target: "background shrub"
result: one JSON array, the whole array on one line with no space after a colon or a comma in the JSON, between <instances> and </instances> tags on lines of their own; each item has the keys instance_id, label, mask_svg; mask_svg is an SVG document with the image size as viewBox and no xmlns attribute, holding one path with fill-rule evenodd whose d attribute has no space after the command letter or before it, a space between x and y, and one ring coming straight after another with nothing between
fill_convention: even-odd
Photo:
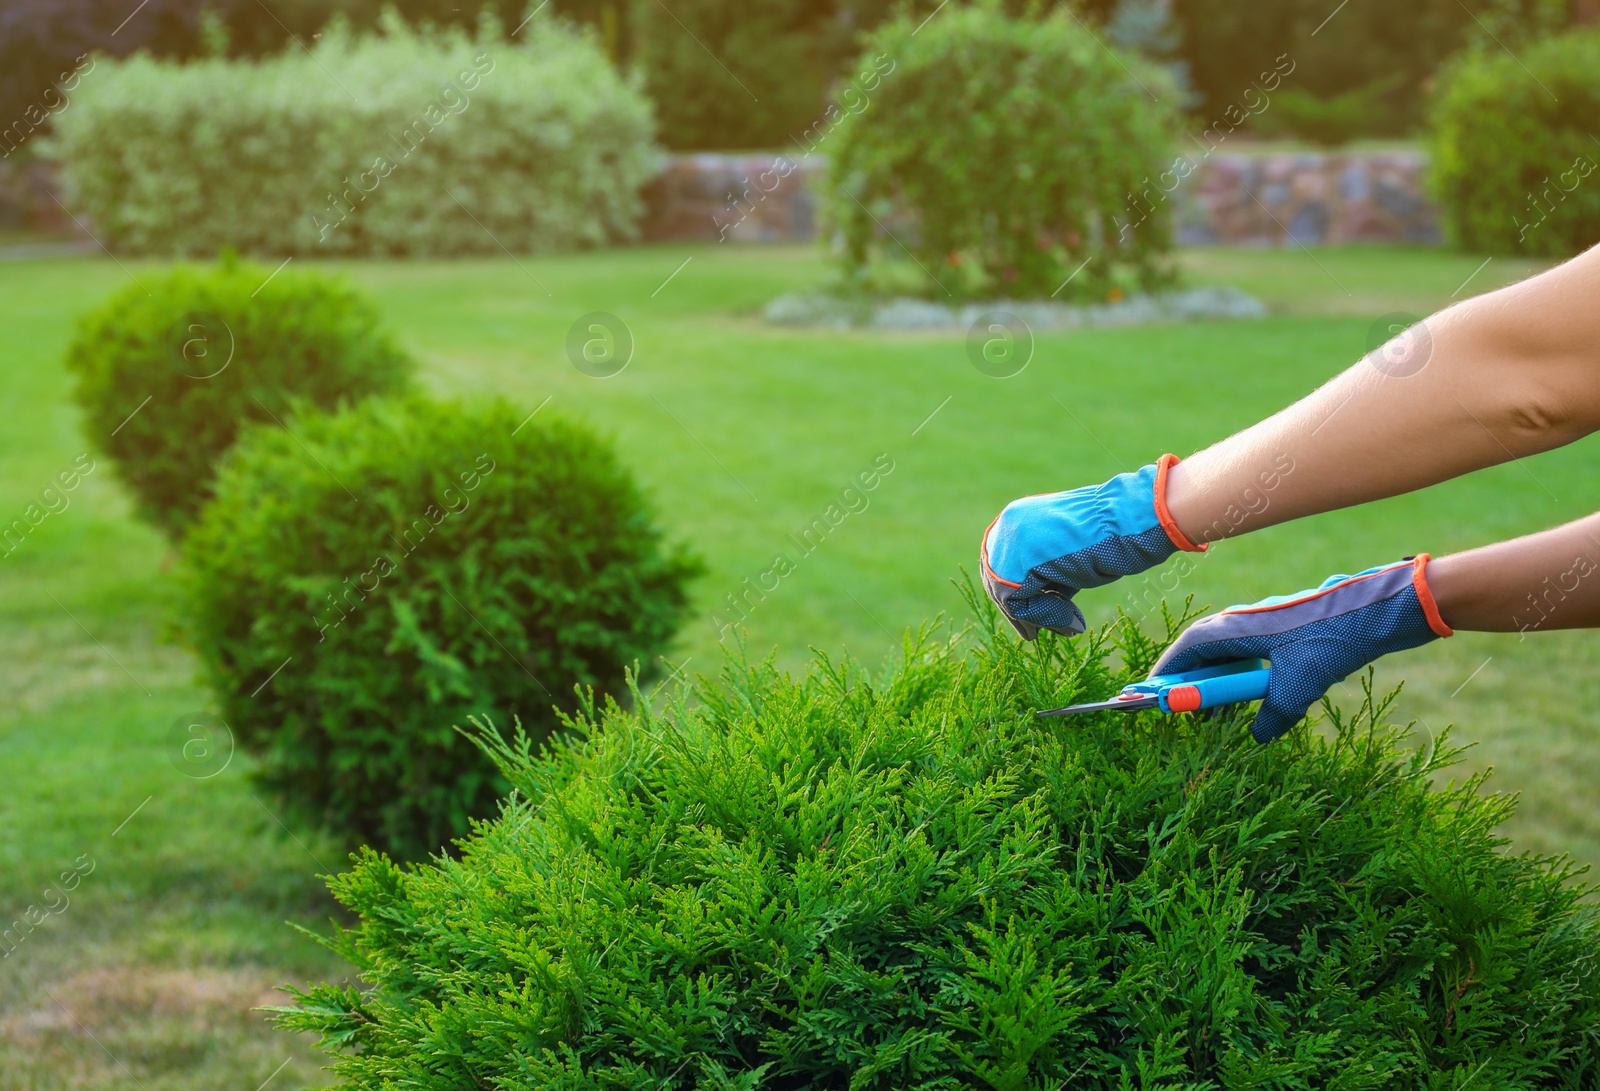
<instances>
[{"instance_id":1,"label":"background shrub","mask_svg":"<svg viewBox=\"0 0 1600 1091\"><path fill-rule=\"evenodd\" d=\"M665 548L638 489L607 443L586 427L546 414L520 424L525 414L502 402L479 406L372 400L337 415L305 417L293 433L261 428L241 445L220 476L216 498L187 540L189 631L225 719L244 748L258 754L260 776L300 813L404 856L421 856L467 830L467 818L489 814L503 786L488 758L451 728L474 714L517 720L536 742L557 726L551 705L572 706L575 684L619 693L625 668L638 660L647 674L684 616L686 581L697 568L680 550Z\"/></svg>"},{"instance_id":2,"label":"background shrub","mask_svg":"<svg viewBox=\"0 0 1600 1091\"><path fill-rule=\"evenodd\" d=\"M82 54L124 57L139 52L179 60L203 56L260 57L310 40L335 20L366 31L378 25L384 9L392 9L411 25L476 27L485 12L494 13L508 33L521 21L527 6L484 0L275 0L269 5L253 0L147 0L139 5L136 19L122 0L6 0L0 7L0 127L0 152L40 127L40 117L64 108L51 91ZM629 0L557 0L555 9L603 26L603 17ZM60 90L59 100L76 98L71 87Z\"/></svg>"},{"instance_id":3,"label":"background shrub","mask_svg":"<svg viewBox=\"0 0 1600 1091\"><path fill-rule=\"evenodd\" d=\"M535 758L506 746L498 754L517 793L456 860L404 872L370 851L332 887L361 923L332 941L372 987L317 986L279 1020L323 1035L344 1087L991 1088L1446 1087L1481 1078L1487 1086L1590 1087L1600 1069L1597 926L1565 862L1507 854L1494 830L1514 803L1480 791L1480 778L1435 791L1429 779L1456 754L1446 745L1410 750L1372 699L1326 737L1306 728L1265 749L1249 741L1241 714L1208 721L1110 713L1089 721L1037 720L1032 710L1107 692L1151 663L1157 645L1136 635L1123 647L1130 668L1111 676L1102 639L1022 645L1001 633L991 610L970 653L927 636L908 643L903 665L878 679L823 658L803 681L742 663L658 712L584 709L584 740Z\"/></svg>"},{"instance_id":4,"label":"background shrub","mask_svg":"<svg viewBox=\"0 0 1600 1091\"><path fill-rule=\"evenodd\" d=\"M663 142L675 149L745 149L784 145L810 124L821 107L830 73L819 30L827 14L808 0L769 0L757 6L730 0L676 0L669 10L652 2L638 6L640 21L637 61L660 117Z\"/></svg>"},{"instance_id":5,"label":"background shrub","mask_svg":"<svg viewBox=\"0 0 1600 1091\"><path fill-rule=\"evenodd\" d=\"M566 15L598 26L605 41L618 43L613 53L639 73L657 108L662 143L675 150L739 150L792 148L798 138L824 116L835 81L850 78L863 33L880 24L894 7L925 16L936 8L940 0L769 0L756 6L740 0L683 0L618 3L614 0L557 0L556 7ZM1012 7L1021 7L1027 0L1006 0Z\"/></svg>"},{"instance_id":6,"label":"background shrub","mask_svg":"<svg viewBox=\"0 0 1600 1091\"><path fill-rule=\"evenodd\" d=\"M1280 0L1255 11L1224 0L1078 0L1073 9L1110 43L1165 64L1185 90L1183 98L1202 130L1247 92L1281 53L1298 60L1293 106L1251 120L1252 132L1284 132L1332 144L1353 135L1402 135L1417 130L1429 80L1443 59L1470 42L1519 50L1529 41L1568 25L1580 14L1575 0L1479 0L1468 9L1454 0L1420 0L1390 9L1349 7L1332 20L1322 0ZM784 148L823 115L832 81L848 79L863 36L896 9L919 21L941 6L936 0L780 0L752 7L737 0L547 0L544 10L590 27L611 63L636 70L660 108L663 143L680 150ZM474 27L489 16L508 34L537 3L495 3L491 0L277 0L268 7L254 0L147 0L134 20L121 0L9 0L0 13L0 152L48 128L60 100L77 96L52 88L85 52L120 57L140 51L178 60L216 54L253 59L297 47L337 21L364 32L380 24L383 8L393 9L409 26ZM1003 0L1013 15L1029 9L1028 0Z\"/></svg>"},{"instance_id":7,"label":"background shrub","mask_svg":"<svg viewBox=\"0 0 1600 1091\"><path fill-rule=\"evenodd\" d=\"M843 240L842 259L847 277L873 283L891 275L882 259L898 260L909 283L937 295L987 292L1018 297L1049 296L1090 256L1064 295L1101 295L1124 274L1146 287L1163 279L1163 257L1171 247L1170 206L1152 182L1173 164L1176 135L1172 87L1162 71L1133 57L1113 55L1072 15L1060 12L1038 20L1012 20L991 4L948 9L922 26L900 17L871 37L860 70L882 76L868 81L828 139L831 162L827 216ZM1152 192L1153 207L1135 202L1134 194ZM902 244L921 267L904 266Z\"/></svg>"},{"instance_id":8,"label":"background shrub","mask_svg":"<svg viewBox=\"0 0 1600 1091\"><path fill-rule=\"evenodd\" d=\"M1294 87L1280 87L1263 113L1264 131L1271 133L1286 132L1326 147L1336 147L1373 132L1375 115L1392 120L1395 115L1387 109L1386 100L1397 84L1398 79L1389 79L1337 94L1318 94ZM1417 96L1410 95L1407 100L1415 103Z\"/></svg>"},{"instance_id":9,"label":"background shrub","mask_svg":"<svg viewBox=\"0 0 1600 1091\"><path fill-rule=\"evenodd\" d=\"M216 463L247 423L286 421L295 402L323 407L403 387L414 365L379 327L376 309L352 287L320 275L229 260L212 267L174 269L127 286L81 320L66 361L77 377L76 396L90 443L113 460L118 476L130 487L138 514L171 534L181 534L211 493Z\"/></svg>"},{"instance_id":10,"label":"background shrub","mask_svg":"<svg viewBox=\"0 0 1600 1091\"><path fill-rule=\"evenodd\" d=\"M533 0L529 3L488 0L276 0L268 6L253 0L147 0L134 20L122 0L9 0L0 6L0 140L25 138L39 122L28 122L28 108L38 105L40 116L55 112L52 87L82 53L121 57L140 51L175 60L221 55L255 59L287 49L294 52L337 20L354 30L369 31L382 24L382 10L391 9L410 26L474 28L488 15L509 35L538 6L590 28L613 65L636 66L664 109L663 135L674 148L780 147L814 120L830 78L843 72L858 50L857 34L881 21L892 0L778 0L753 7L735 0L680 0L665 7L650 0ZM916 8L926 15L938 0L917 0ZM728 72L751 89L743 92Z\"/></svg>"},{"instance_id":11,"label":"background shrub","mask_svg":"<svg viewBox=\"0 0 1600 1091\"><path fill-rule=\"evenodd\" d=\"M1560 28L1574 17L1572 0L1487 0L1465 5L1455 0L1417 0L1395 5L1347 5L1331 18L1332 7L1317 0L1276 0L1272 4L1244 6L1227 0L1173 0L1173 15L1182 39L1178 50L1195 93L1192 111L1206 125L1220 120L1231 103L1260 103L1257 74L1271 71L1279 55L1294 62L1294 72L1266 94L1272 104L1249 124L1258 135L1285 132L1321 143L1336 144L1357 136L1402 136L1421 129L1428 89L1441 64L1464 46L1476 41L1498 52L1502 43L1517 50L1525 41Z\"/></svg>"},{"instance_id":12,"label":"background shrub","mask_svg":"<svg viewBox=\"0 0 1600 1091\"><path fill-rule=\"evenodd\" d=\"M1557 256L1573 255L1600 240L1600 178L1593 177L1600 150L1591 134L1600 104L1600 32L1590 29L1546 39L1514 58L1498 50L1473 51L1445 70L1432 111L1433 153L1430 174L1447 231L1455 242L1472 251Z\"/></svg>"},{"instance_id":13,"label":"background shrub","mask_svg":"<svg viewBox=\"0 0 1600 1091\"><path fill-rule=\"evenodd\" d=\"M102 65L78 87L76 102L57 117L54 143L77 207L88 214L98 237L117 250L211 254L228 244L250 252L432 254L543 250L596 244L632 234L641 205L637 189L658 167L648 101L619 77L591 38L547 18L535 18L512 40L502 38L498 23L486 19L475 39L459 31L431 37L388 18L382 36L356 38L330 29L309 53L296 49L249 65L212 58L181 65L140 57Z\"/></svg>"}]
</instances>

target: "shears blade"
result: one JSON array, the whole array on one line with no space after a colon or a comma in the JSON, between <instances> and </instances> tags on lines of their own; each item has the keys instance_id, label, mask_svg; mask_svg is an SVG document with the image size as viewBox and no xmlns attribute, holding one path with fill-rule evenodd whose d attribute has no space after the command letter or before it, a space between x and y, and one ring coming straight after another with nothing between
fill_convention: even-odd
<instances>
[{"instance_id":1,"label":"shears blade","mask_svg":"<svg viewBox=\"0 0 1600 1091\"><path fill-rule=\"evenodd\" d=\"M1040 717L1065 715L1100 711L1117 711L1130 712L1161 707L1158 694L1134 694L1123 694L1104 701L1080 704L1054 709L1040 711L1035 714Z\"/></svg>"}]
</instances>

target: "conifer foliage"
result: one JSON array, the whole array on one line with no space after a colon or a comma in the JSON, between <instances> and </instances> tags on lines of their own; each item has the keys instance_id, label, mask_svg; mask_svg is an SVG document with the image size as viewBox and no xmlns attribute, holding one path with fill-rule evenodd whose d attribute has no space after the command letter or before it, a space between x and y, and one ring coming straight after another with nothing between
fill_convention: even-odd
<instances>
[{"instance_id":1,"label":"conifer foliage","mask_svg":"<svg viewBox=\"0 0 1600 1091\"><path fill-rule=\"evenodd\" d=\"M510 402L439 403L417 397L368 400L335 414L304 414L288 429L253 428L221 471L215 496L185 542L185 626L226 724L256 760L256 777L293 814L406 859L423 859L469 830L468 819L493 814L504 788L491 761L452 728L476 714L518 720L535 744L561 725L552 706L573 707L576 686L623 695L627 668L652 672L687 613L687 585L700 567L680 544L668 542L646 497L605 436L551 410L534 417Z\"/></svg>"},{"instance_id":2,"label":"conifer foliage","mask_svg":"<svg viewBox=\"0 0 1600 1091\"><path fill-rule=\"evenodd\" d=\"M1107 694L1149 665L1160 646L1124 625L1077 641L1014 642L991 613L953 638L932 627L907 640L901 665L879 677L821 656L803 680L737 660L690 697L586 707L572 724L582 739L532 757L525 743L481 734L516 789L497 820L480 825L459 858L404 870L369 850L332 887L360 922L329 941L358 967L369 988L319 985L277 1015L282 1025L320 1033L344 1088L1202 1088L1593 1087L1600 1070L1597 926L1565 861L1511 854L1495 832L1513 801L1483 792L1481 777L1436 788L1434 776L1460 753L1444 740L1413 747L1370 688L1360 709L1262 748L1249 739L1241 714L1210 719L1105 713L1081 720L1036 719L1034 709ZM1119 638L1124 668L1107 666L1110 636Z\"/></svg>"}]
</instances>

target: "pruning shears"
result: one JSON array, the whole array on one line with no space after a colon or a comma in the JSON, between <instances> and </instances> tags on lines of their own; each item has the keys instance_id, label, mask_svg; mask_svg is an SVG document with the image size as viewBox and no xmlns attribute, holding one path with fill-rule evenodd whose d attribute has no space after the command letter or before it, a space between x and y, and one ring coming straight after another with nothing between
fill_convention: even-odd
<instances>
[{"instance_id":1,"label":"pruning shears","mask_svg":"<svg viewBox=\"0 0 1600 1091\"><path fill-rule=\"evenodd\" d=\"M1165 675L1155 676L1127 686L1117 695L1108 700L1040 711L1037 716L1054 716L1107 710L1129 712L1158 708L1162 713L1191 712L1231 704L1260 700L1266 696L1270 672L1260 659L1247 659Z\"/></svg>"}]
</instances>

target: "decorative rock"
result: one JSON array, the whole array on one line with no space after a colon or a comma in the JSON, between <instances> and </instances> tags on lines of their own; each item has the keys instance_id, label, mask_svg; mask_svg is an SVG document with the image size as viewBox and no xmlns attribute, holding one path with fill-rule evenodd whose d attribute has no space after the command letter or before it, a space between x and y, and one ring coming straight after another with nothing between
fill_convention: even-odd
<instances>
[{"instance_id":1,"label":"decorative rock","mask_svg":"<svg viewBox=\"0 0 1600 1091\"><path fill-rule=\"evenodd\" d=\"M865 324L871 318L871 308L862 303L824 294L789 294L777 298L767 305L763 312L764 320L776 325L830 329L846 329Z\"/></svg>"},{"instance_id":2,"label":"decorative rock","mask_svg":"<svg viewBox=\"0 0 1600 1091\"><path fill-rule=\"evenodd\" d=\"M826 294L790 294L771 301L763 311L764 320L775 325L829 329L860 328L907 331L964 331L986 314L995 311L1009 312L1034 331L1134 326L1211 319L1256 319L1267 315L1267 306L1248 294L1230 287L1200 287L1149 295L1136 296L1114 303L1078 305L1048 302L1003 300L955 307L921 299L898 298L876 303L865 299L848 299Z\"/></svg>"}]
</instances>

